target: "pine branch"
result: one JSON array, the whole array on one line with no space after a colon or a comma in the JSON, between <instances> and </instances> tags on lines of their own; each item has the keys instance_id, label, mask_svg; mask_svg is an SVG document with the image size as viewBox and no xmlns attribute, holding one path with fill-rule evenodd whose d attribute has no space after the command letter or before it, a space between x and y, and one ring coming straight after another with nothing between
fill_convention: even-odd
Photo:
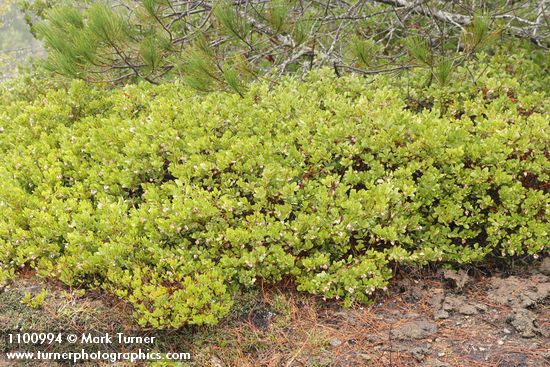
<instances>
[{"instance_id":1,"label":"pine branch","mask_svg":"<svg viewBox=\"0 0 550 367\"><path fill-rule=\"evenodd\" d=\"M474 17L467 15L449 12L435 9L404 0L373 0L373 1L393 6L393 7L404 8L409 10L417 14L432 18L437 20L454 24L461 28L469 24L473 21ZM532 42L539 46L546 47L550 46L550 40L539 37L536 35L536 31L529 32L528 29L515 26L509 26L505 28L509 33L516 37L529 39ZM544 6L543 9L540 13L544 13Z\"/></svg>"}]
</instances>

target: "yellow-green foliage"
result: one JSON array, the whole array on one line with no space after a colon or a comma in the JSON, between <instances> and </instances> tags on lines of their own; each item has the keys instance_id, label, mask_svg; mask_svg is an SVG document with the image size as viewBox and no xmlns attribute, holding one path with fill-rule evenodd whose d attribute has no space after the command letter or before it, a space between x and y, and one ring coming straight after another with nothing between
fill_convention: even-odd
<instances>
[{"instance_id":1,"label":"yellow-green foliage","mask_svg":"<svg viewBox=\"0 0 550 367\"><path fill-rule=\"evenodd\" d=\"M42 291L35 295L29 292L25 293L24 297L22 298L21 302L28 305L28 306L32 308L37 309L42 307L48 295L48 291L44 289Z\"/></svg>"},{"instance_id":2,"label":"yellow-green foliage","mask_svg":"<svg viewBox=\"0 0 550 367\"><path fill-rule=\"evenodd\" d=\"M449 102L444 110L407 109L402 91L384 85L383 81L368 84L358 77L334 78L327 70L311 74L303 83L289 78L270 90L268 83L254 84L241 96L223 93L200 95L178 84L158 86L140 85L104 92L77 82L66 90L52 90L30 102L3 98L0 107L0 280L11 277L20 266L28 265L44 276L54 276L68 284L102 288L132 303L140 323L159 328L218 322L232 307L232 294L240 287L251 287L259 277L273 283L284 277L293 277L299 290L352 302L365 302L374 290L385 287L392 274L392 264L467 263L481 260L488 255L533 254L548 251L549 170L549 99L539 92L523 98L495 79L479 81L484 85L474 94L461 93L460 103Z\"/></svg>"}]
</instances>

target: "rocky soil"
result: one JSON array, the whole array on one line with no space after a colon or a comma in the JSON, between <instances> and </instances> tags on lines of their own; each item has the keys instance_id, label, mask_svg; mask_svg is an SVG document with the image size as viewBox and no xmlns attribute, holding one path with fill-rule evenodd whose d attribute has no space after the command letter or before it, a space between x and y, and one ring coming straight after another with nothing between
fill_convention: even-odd
<instances>
[{"instance_id":1,"label":"rocky soil","mask_svg":"<svg viewBox=\"0 0 550 367\"><path fill-rule=\"evenodd\" d=\"M259 290L236 303L234 313L219 325L209 328L193 328L173 331L160 338L159 350L191 351L194 361L188 366L239 367L244 366L385 367L425 366L430 367L550 367L550 257L529 265L521 264L505 271L488 273L473 267L460 270L400 270L386 293L377 295L372 305L344 309L337 303L326 302L313 296L295 293L291 284ZM83 296L77 291L64 288L58 284L43 283L30 274L0 292L0 330L52 329L109 330L122 326L138 330L131 320L131 308L102 293L88 292ZM20 302L25 292L36 293L44 288L48 289L49 296L41 309L31 309ZM140 330L140 334L155 335L154 330Z\"/></svg>"},{"instance_id":2,"label":"rocky soil","mask_svg":"<svg viewBox=\"0 0 550 367\"><path fill-rule=\"evenodd\" d=\"M330 316L324 322L334 325L335 332L355 328L358 332L355 339L346 339L350 335L333 336L332 348L340 357L331 364L335 366L416 366L439 367L489 366L502 367L537 367L550 366L550 258L546 258L538 267L522 274L509 276L503 273L488 277L484 276L471 277L466 271L440 271L429 281L404 276L394 285L391 293L368 309L350 311ZM366 320L365 314L371 316Z\"/></svg>"}]
</instances>

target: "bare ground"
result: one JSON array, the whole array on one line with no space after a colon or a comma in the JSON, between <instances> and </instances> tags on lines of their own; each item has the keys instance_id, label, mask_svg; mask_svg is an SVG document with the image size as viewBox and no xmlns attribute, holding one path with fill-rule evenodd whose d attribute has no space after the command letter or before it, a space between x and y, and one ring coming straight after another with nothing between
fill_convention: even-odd
<instances>
[{"instance_id":1,"label":"bare ground","mask_svg":"<svg viewBox=\"0 0 550 367\"><path fill-rule=\"evenodd\" d=\"M131 309L123 303L98 291L83 292L54 283L40 281L30 273L24 274L15 282L0 292L0 331L23 330L48 330L101 331L132 330L133 334L158 336L157 349L161 351L189 351L193 357L192 366L228 367L233 366L367 366L402 367L406 366L453 367L542 367L550 366L550 257L536 263L490 274L478 268L468 268L457 271L445 270L400 270L386 293L377 295L372 305L345 309L333 302L326 302L318 298L293 292L290 283L246 293L240 296L232 315L216 327L191 328L161 333L137 327L131 319ZM44 288L50 293L43 305L36 310L20 302L26 293L38 294ZM0 366L14 365L9 362L0 360Z\"/></svg>"}]
</instances>

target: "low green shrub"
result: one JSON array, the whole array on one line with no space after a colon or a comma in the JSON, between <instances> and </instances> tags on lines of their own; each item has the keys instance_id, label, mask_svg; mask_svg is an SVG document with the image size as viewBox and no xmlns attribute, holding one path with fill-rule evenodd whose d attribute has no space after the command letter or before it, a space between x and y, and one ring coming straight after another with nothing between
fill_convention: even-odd
<instances>
[{"instance_id":1,"label":"low green shrub","mask_svg":"<svg viewBox=\"0 0 550 367\"><path fill-rule=\"evenodd\" d=\"M42 276L55 277L70 285L104 289L133 304L139 323L159 328L178 327L187 324L213 324L230 311L234 291L254 285L258 278L273 283L290 276L299 290L350 302L366 302L374 290L386 287L394 264L471 263L488 257L547 252L549 228L549 100L543 92L524 97L513 95L513 87L489 80L474 93L446 104L445 110L410 108L401 90L386 85L383 79L369 84L357 77L335 78L326 70L310 74L305 81L286 79L272 89L267 83L254 83L243 97L223 93L200 95L178 84L157 86L137 85L106 92L75 81L68 89L50 90L30 102L6 97L0 108L0 282L9 280L22 266L33 268Z\"/></svg>"}]
</instances>

